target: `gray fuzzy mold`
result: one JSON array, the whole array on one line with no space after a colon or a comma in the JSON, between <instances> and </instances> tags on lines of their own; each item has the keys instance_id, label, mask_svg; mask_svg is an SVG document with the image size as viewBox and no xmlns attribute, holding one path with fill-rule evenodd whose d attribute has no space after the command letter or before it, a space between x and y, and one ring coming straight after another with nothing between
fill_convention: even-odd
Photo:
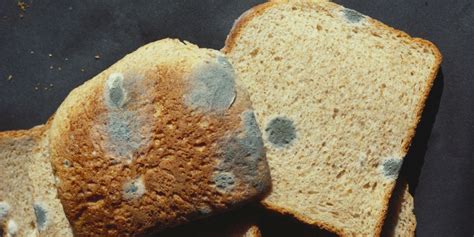
<instances>
[{"instance_id":1,"label":"gray fuzzy mold","mask_svg":"<svg viewBox=\"0 0 474 237\"><path fill-rule=\"evenodd\" d=\"M122 112L110 112L107 127L107 131L110 141L109 145L116 155L121 158L131 159L132 153L138 149L144 142L139 131L140 131L140 125L139 120L133 113L128 111Z\"/></svg>"},{"instance_id":2,"label":"gray fuzzy mold","mask_svg":"<svg viewBox=\"0 0 474 237\"><path fill-rule=\"evenodd\" d=\"M41 204L35 203L33 206L34 211L36 219L36 222L39 230L41 231L45 229L47 224L47 211L43 207Z\"/></svg>"},{"instance_id":3,"label":"gray fuzzy mold","mask_svg":"<svg viewBox=\"0 0 474 237\"><path fill-rule=\"evenodd\" d=\"M268 136L268 141L277 147L284 147L290 144L296 137L296 129L293 123L293 121L285 117L276 117L269 122L265 130Z\"/></svg>"},{"instance_id":4,"label":"gray fuzzy mold","mask_svg":"<svg viewBox=\"0 0 474 237\"><path fill-rule=\"evenodd\" d=\"M10 208L9 204L6 202L2 202L4 201L0 202L0 221L1 223L8 214L10 209Z\"/></svg>"},{"instance_id":5,"label":"gray fuzzy mold","mask_svg":"<svg viewBox=\"0 0 474 237\"><path fill-rule=\"evenodd\" d=\"M216 171L213 177L216 187L219 191L228 192L232 190L235 185L235 177L231 172L217 171Z\"/></svg>"},{"instance_id":6,"label":"gray fuzzy mold","mask_svg":"<svg viewBox=\"0 0 474 237\"><path fill-rule=\"evenodd\" d=\"M245 134L243 138L235 137L231 137L227 142L227 149L225 149L224 156L225 161L229 161L234 160L238 162L244 158L250 157L254 161L258 160L264 156L264 147L262 138L261 133L256 121L255 116L253 111L244 111L242 120L243 118L245 129Z\"/></svg>"},{"instance_id":7,"label":"gray fuzzy mold","mask_svg":"<svg viewBox=\"0 0 474 237\"><path fill-rule=\"evenodd\" d=\"M262 135L256 121L254 111L248 110L243 112L241 116L243 125L243 131L239 134L233 134L222 141L221 146L221 159L217 167L217 172L225 173L232 172L238 179L242 179L246 183L251 184L258 190L262 189L263 190L266 184L261 184L260 176L267 170L263 169L266 167L265 159L265 151L262 138Z\"/></svg>"},{"instance_id":8,"label":"gray fuzzy mold","mask_svg":"<svg viewBox=\"0 0 474 237\"><path fill-rule=\"evenodd\" d=\"M403 163L403 160L401 159L393 158L389 158L384 161L382 165L382 169L383 175L391 179L396 179L398 176L400 170Z\"/></svg>"},{"instance_id":9,"label":"gray fuzzy mold","mask_svg":"<svg viewBox=\"0 0 474 237\"><path fill-rule=\"evenodd\" d=\"M343 13L346 19L351 23L357 23L361 21L361 20L365 18L365 16L358 12L354 10L345 8L344 10L343 8Z\"/></svg>"},{"instance_id":10,"label":"gray fuzzy mold","mask_svg":"<svg viewBox=\"0 0 474 237\"><path fill-rule=\"evenodd\" d=\"M142 196L145 192L145 187L143 181L144 180L140 177L136 179L128 182L123 185L123 189L122 192L124 199L128 200L138 198Z\"/></svg>"},{"instance_id":11,"label":"gray fuzzy mold","mask_svg":"<svg viewBox=\"0 0 474 237\"><path fill-rule=\"evenodd\" d=\"M235 74L232 67L225 57L218 56L215 62L204 63L199 66L189 75L188 79L190 84L184 100L186 105L204 112L216 112L221 113L228 109L232 104L236 96L235 87Z\"/></svg>"},{"instance_id":12,"label":"gray fuzzy mold","mask_svg":"<svg viewBox=\"0 0 474 237\"><path fill-rule=\"evenodd\" d=\"M106 139L98 138L105 141L102 147L115 159L122 160L130 162L134 157L139 149L145 147L151 139L152 129L153 115L149 112L154 105L148 102L155 92L154 83L139 74L130 73L117 73L111 74L105 82L104 97L105 106L107 110L101 120L97 122L97 134L105 134Z\"/></svg>"},{"instance_id":13,"label":"gray fuzzy mold","mask_svg":"<svg viewBox=\"0 0 474 237\"><path fill-rule=\"evenodd\" d=\"M125 104L126 96L126 92L123 86L124 77L122 73L112 73L108 78L106 82L105 97L108 105L113 108L120 108Z\"/></svg>"}]
</instances>

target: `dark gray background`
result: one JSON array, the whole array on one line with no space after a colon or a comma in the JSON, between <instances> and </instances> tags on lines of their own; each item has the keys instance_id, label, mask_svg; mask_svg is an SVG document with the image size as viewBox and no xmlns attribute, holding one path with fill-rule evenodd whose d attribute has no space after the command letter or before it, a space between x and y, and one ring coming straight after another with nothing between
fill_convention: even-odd
<instances>
[{"instance_id":1,"label":"dark gray background","mask_svg":"<svg viewBox=\"0 0 474 237\"><path fill-rule=\"evenodd\" d=\"M49 0L26 1L30 6L24 13L18 8L16 0L0 0L0 130L26 129L46 121L70 91L141 45L166 37L175 37L195 43L202 47L220 49L233 22L241 13L261 1L200 0L163 0L159 1L141 0L113 0L108 1L76 0L67 1ZM338 0L337 2L380 20L387 24L405 31L414 36L428 39L438 46L444 57L441 70L437 78L402 172L409 178L411 190L415 195L415 210L418 222L417 236L473 236L474 214L473 176L474 104L474 0L434 0L428 1L406 0L389 1L373 0ZM322 234L287 217L263 211L257 211L264 236L313 236ZM100 59L95 59L94 55L100 55Z\"/></svg>"}]
</instances>

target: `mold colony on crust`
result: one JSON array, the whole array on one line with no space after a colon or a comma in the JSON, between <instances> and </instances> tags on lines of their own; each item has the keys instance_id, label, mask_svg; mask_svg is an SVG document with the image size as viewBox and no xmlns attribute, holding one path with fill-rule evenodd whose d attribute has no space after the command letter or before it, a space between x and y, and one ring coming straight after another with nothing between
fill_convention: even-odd
<instances>
[{"instance_id":1,"label":"mold colony on crust","mask_svg":"<svg viewBox=\"0 0 474 237\"><path fill-rule=\"evenodd\" d=\"M153 92L150 89L142 76L130 74L125 75L121 72L113 72L106 80L104 91L104 99L106 103L108 112L102 118L107 127L99 127L100 130L104 130L107 135L107 140L103 146L113 157L116 161L125 161L130 162L133 158L138 150L142 149L148 145L152 128L149 124L152 120L149 114L142 112L151 106L146 104L143 108L138 107L143 100ZM127 76L127 80L123 79Z\"/></svg>"},{"instance_id":2,"label":"mold colony on crust","mask_svg":"<svg viewBox=\"0 0 474 237\"><path fill-rule=\"evenodd\" d=\"M140 177L136 179L128 182L123 185L123 190L122 194L123 198L127 200L136 198L140 198L146 192L142 177Z\"/></svg>"}]
</instances>

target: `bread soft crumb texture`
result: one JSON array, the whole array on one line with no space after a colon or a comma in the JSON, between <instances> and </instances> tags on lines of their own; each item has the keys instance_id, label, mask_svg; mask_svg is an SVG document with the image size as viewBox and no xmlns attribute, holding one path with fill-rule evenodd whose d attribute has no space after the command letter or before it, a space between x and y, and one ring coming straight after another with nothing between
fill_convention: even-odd
<instances>
[{"instance_id":1,"label":"bread soft crumb texture","mask_svg":"<svg viewBox=\"0 0 474 237\"><path fill-rule=\"evenodd\" d=\"M391 193L401 165L415 131L425 102L442 58L438 50L431 42L411 37L357 12L329 2L297 2L269 2L255 7L242 15L234 25L223 50L227 54L239 77L238 84L246 88L250 93L258 123L262 130L272 177L273 192L262 202L269 208L292 215L305 222L319 226L345 236L357 235L368 236L379 235Z\"/></svg>"},{"instance_id":2,"label":"bread soft crumb texture","mask_svg":"<svg viewBox=\"0 0 474 237\"><path fill-rule=\"evenodd\" d=\"M381 236L394 237L411 237L415 236L416 223L416 218L414 212L414 202L413 198L409 192L408 184L405 182L399 180L393 192L390 202L389 208L382 232Z\"/></svg>"},{"instance_id":3,"label":"bread soft crumb texture","mask_svg":"<svg viewBox=\"0 0 474 237\"><path fill-rule=\"evenodd\" d=\"M47 125L42 125L29 130L5 132L0 132L0 181L0 225L6 236L62 236L67 237L72 235L68 220L66 218L55 187L55 180L49 160L46 135Z\"/></svg>"},{"instance_id":4,"label":"bread soft crumb texture","mask_svg":"<svg viewBox=\"0 0 474 237\"><path fill-rule=\"evenodd\" d=\"M132 236L141 235L151 230L160 230L225 211L261 197L270 189L270 176L263 146L263 141L252 110L249 97L243 89L235 85L235 73L225 56L219 51L199 48L195 45L177 40L165 39L143 46L71 92L57 111L49 129L49 149L53 168L58 179L58 193L74 232L75 236Z\"/></svg>"}]
</instances>

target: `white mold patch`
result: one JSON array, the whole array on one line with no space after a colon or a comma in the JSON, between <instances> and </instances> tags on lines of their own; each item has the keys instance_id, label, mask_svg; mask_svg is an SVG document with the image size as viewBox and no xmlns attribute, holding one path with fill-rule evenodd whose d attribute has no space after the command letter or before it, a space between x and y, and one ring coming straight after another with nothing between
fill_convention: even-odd
<instances>
[{"instance_id":1,"label":"white mold patch","mask_svg":"<svg viewBox=\"0 0 474 237\"><path fill-rule=\"evenodd\" d=\"M10 219L9 221L8 219L7 226L7 231L10 236L16 236L16 235L18 231L18 226L16 222L14 220Z\"/></svg>"},{"instance_id":2,"label":"white mold patch","mask_svg":"<svg viewBox=\"0 0 474 237\"><path fill-rule=\"evenodd\" d=\"M231 65L224 56L217 56L215 60L210 62L200 64L195 68L187 78L189 85L186 93L184 96L184 101L186 105L192 108L206 113L209 112L214 112L221 113L228 109L233 103L236 97L235 82L235 74Z\"/></svg>"},{"instance_id":3,"label":"white mold patch","mask_svg":"<svg viewBox=\"0 0 474 237\"><path fill-rule=\"evenodd\" d=\"M10 210L10 205L6 202L2 201L1 203L0 201L0 221L1 223L8 214Z\"/></svg>"},{"instance_id":4,"label":"white mold patch","mask_svg":"<svg viewBox=\"0 0 474 237\"><path fill-rule=\"evenodd\" d=\"M123 185L123 188L122 192L123 198L127 200L139 198L146 192L142 177L140 177L136 179L128 182Z\"/></svg>"}]
</instances>

